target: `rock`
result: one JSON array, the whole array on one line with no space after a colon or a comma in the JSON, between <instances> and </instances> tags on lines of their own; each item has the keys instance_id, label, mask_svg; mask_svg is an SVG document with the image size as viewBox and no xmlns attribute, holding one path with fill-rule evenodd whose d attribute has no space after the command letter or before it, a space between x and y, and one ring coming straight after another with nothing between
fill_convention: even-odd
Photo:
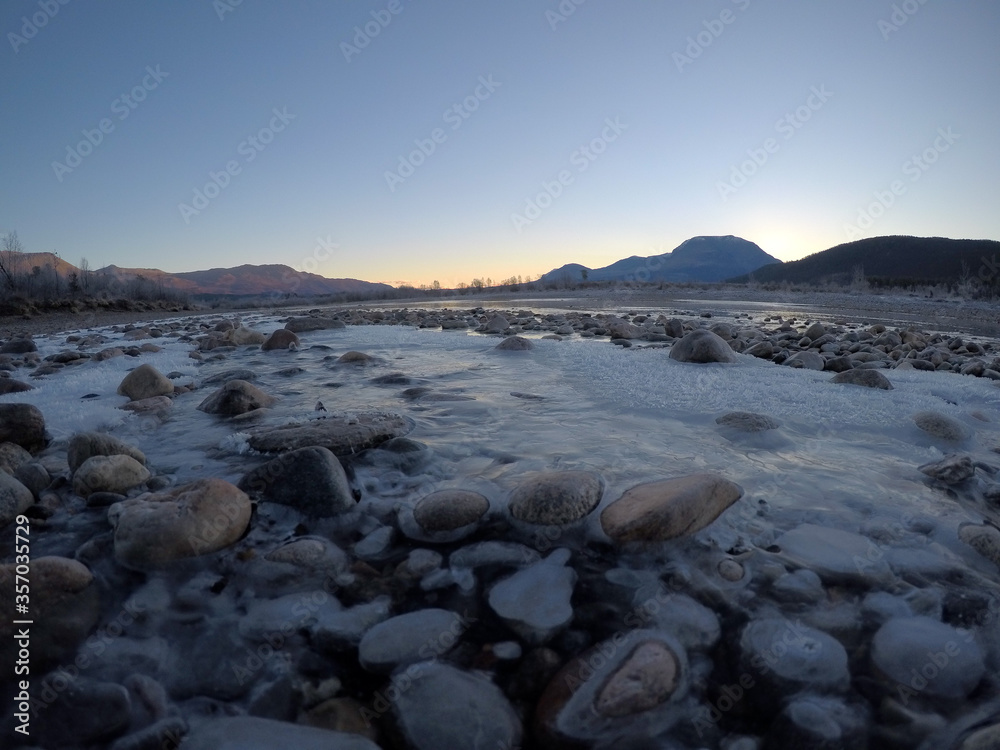
<instances>
[{"instance_id":1,"label":"rock","mask_svg":"<svg viewBox=\"0 0 1000 750\"><path fill-rule=\"evenodd\" d=\"M477 522L489 511L489 500L479 493L465 490L441 490L425 496L418 501L413 510L414 519L424 532L442 532L453 531Z\"/></svg>"},{"instance_id":2,"label":"rock","mask_svg":"<svg viewBox=\"0 0 1000 750\"><path fill-rule=\"evenodd\" d=\"M403 436L411 430L411 424L406 418L394 414L378 412L365 412L341 417L329 416L303 423L297 423L262 429L250 435L248 443L253 449L264 452L282 452L310 446L322 446L339 456L350 455L376 446L394 437Z\"/></svg>"},{"instance_id":3,"label":"rock","mask_svg":"<svg viewBox=\"0 0 1000 750\"><path fill-rule=\"evenodd\" d=\"M737 361L737 356L731 347L722 338L707 330L695 330L675 342L671 348L669 358L680 362L707 363L719 362L724 363L732 363Z\"/></svg>"},{"instance_id":4,"label":"rock","mask_svg":"<svg viewBox=\"0 0 1000 750\"><path fill-rule=\"evenodd\" d=\"M740 653L740 667L757 682L752 691L748 691L748 696L760 709L773 710L779 706L791 695L805 691L824 693L842 693L847 691L850 685L847 653L842 645L833 637L823 632L783 618L767 618L750 622L743 630L739 641Z\"/></svg>"},{"instance_id":5,"label":"rock","mask_svg":"<svg viewBox=\"0 0 1000 750\"><path fill-rule=\"evenodd\" d=\"M935 411L924 411L913 415L913 421L920 429L937 438L953 442L960 442L968 439L970 435L968 429L960 422L953 418Z\"/></svg>"},{"instance_id":6,"label":"rock","mask_svg":"<svg viewBox=\"0 0 1000 750\"><path fill-rule=\"evenodd\" d=\"M42 463L38 461L32 461L23 464L15 471L13 476L27 488L35 498L39 498L44 490L49 487L52 481L52 477L48 471Z\"/></svg>"},{"instance_id":7,"label":"rock","mask_svg":"<svg viewBox=\"0 0 1000 750\"><path fill-rule=\"evenodd\" d=\"M495 346L493 350L500 351L527 351L535 348L533 343L528 339L518 336L510 336Z\"/></svg>"},{"instance_id":8,"label":"rock","mask_svg":"<svg viewBox=\"0 0 1000 750\"><path fill-rule=\"evenodd\" d=\"M511 515L519 521L537 525L565 525L582 519L600 503L605 484L599 474L587 471L558 471L542 473L525 480L511 493L508 505Z\"/></svg>"},{"instance_id":9,"label":"rock","mask_svg":"<svg viewBox=\"0 0 1000 750\"><path fill-rule=\"evenodd\" d=\"M1000 567L1000 530L991 525L978 525L970 523L964 523L960 525L958 534L959 539L970 546L987 559Z\"/></svg>"},{"instance_id":10,"label":"rock","mask_svg":"<svg viewBox=\"0 0 1000 750\"><path fill-rule=\"evenodd\" d=\"M808 369L818 371L822 371L825 366L825 361L823 357L815 352L807 351L801 351L795 353L784 361L783 364L790 367L802 369Z\"/></svg>"},{"instance_id":11,"label":"rock","mask_svg":"<svg viewBox=\"0 0 1000 750\"><path fill-rule=\"evenodd\" d=\"M892 384L883 374L876 370L870 369L851 369L839 373L832 378L830 382L841 384L852 384L870 388L886 390L893 390Z\"/></svg>"},{"instance_id":12,"label":"rock","mask_svg":"<svg viewBox=\"0 0 1000 750\"><path fill-rule=\"evenodd\" d=\"M883 550L872 540L857 534L837 529L810 524L803 524L779 536L775 543L780 549L780 554L791 561L813 571L826 581L833 583L854 583L869 584L873 581L888 579L891 575Z\"/></svg>"},{"instance_id":13,"label":"rock","mask_svg":"<svg viewBox=\"0 0 1000 750\"><path fill-rule=\"evenodd\" d=\"M231 369L209 376L202 381L204 385L216 384L220 383L224 384L232 380L252 381L257 378L257 373L249 369L240 368L238 369Z\"/></svg>"},{"instance_id":14,"label":"rock","mask_svg":"<svg viewBox=\"0 0 1000 750\"><path fill-rule=\"evenodd\" d=\"M4 377L0 379L0 395L28 391L33 389L32 385L10 378Z\"/></svg>"},{"instance_id":15,"label":"rock","mask_svg":"<svg viewBox=\"0 0 1000 750\"><path fill-rule=\"evenodd\" d=\"M75 434L71 439L67 449L67 459L71 472L75 472L86 460L94 456L102 456L125 455L144 465L146 461L145 455L137 448L126 443L108 434L96 432L83 432Z\"/></svg>"},{"instance_id":16,"label":"rock","mask_svg":"<svg viewBox=\"0 0 1000 750\"><path fill-rule=\"evenodd\" d=\"M5 342L0 348L0 353L5 354L21 354L37 352L37 347L30 336L12 338Z\"/></svg>"},{"instance_id":17,"label":"rock","mask_svg":"<svg viewBox=\"0 0 1000 750\"><path fill-rule=\"evenodd\" d=\"M760 341L748 347L744 353L751 356L764 359L770 359L774 353L774 348L771 342L767 341Z\"/></svg>"},{"instance_id":18,"label":"rock","mask_svg":"<svg viewBox=\"0 0 1000 750\"><path fill-rule=\"evenodd\" d=\"M773 430L780 427L780 422L766 415L748 412L731 412L717 418L715 423L743 432L759 432Z\"/></svg>"},{"instance_id":19,"label":"rock","mask_svg":"<svg viewBox=\"0 0 1000 750\"><path fill-rule=\"evenodd\" d=\"M21 446L30 452L34 452L43 448L47 443L44 418L40 410L35 405L19 403L2 403L0 407L0 442L11 442Z\"/></svg>"},{"instance_id":20,"label":"rock","mask_svg":"<svg viewBox=\"0 0 1000 750\"><path fill-rule=\"evenodd\" d=\"M964 455L949 454L939 461L925 464L919 467L919 471L947 484L959 484L974 476L976 468L970 456Z\"/></svg>"},{"instance_id":21,"label":"rock","mask_svg":"<svg viewBox=\"0 0 1000 750\"><path fill-rule=\"evenodd\" d=\"M689 680L687 659L682 646L669 634L655 630L634 630L615 637L570 660L549 683L538 702L535 719L537 747L609 747L611 742L620 747L638 747L649 738L661 735L679 722L690 717L691 709L683 700L687 693Z\"/></svg>"},{"instance_id":22,"label":"rock","mask_svg":"<svg viewBox=\"0 0 1000 750\"><path fill-rule=\"evenodd\" d=\"M31 461L32 457L30 453L18 444L10 442L4 442L0 444L0 470L12 475L23 465Z\"/></svg>"},{"instance_id":23,"label":"rock","mask_svg":"<svg viewBox=\"0 0 1000 750\"><path fill-rule=\"evenodd\" d=\"M269 407L276 403L277 399L265 393L245 380L232 380L227 382L218 390L203 400L196 409L207 413L225 416L235 416L259 409Z\"/></svg>"},{"instance_id":24,"label":"rock","mask_svg":"<svg viewBox=\"0 0 1000 750\"><path fill-rule=\"evenodd\" d=\"M227 330L224 334L223 339L226 343L235 346L239 346L262 345L265 341L265 335L261 332L241 326Z\"/></svg>"},{"instance_id":25,"label":"rock","mask_svg":"<svg viewBox=\"0 0 1000 750\"><path fill-rule=\"evenodd\" d=\"M385 595L364 604L360 604L345 610L319 617L312 630L313 641L321 652L333 653L356 648L367 631L390 616L390 599Z\"/></svg>"},{"instance_id":26,"label":"rock","mask_svg":"<svg viewBox=\"0 0 1000 750\"><path fill-rule=\"evenodd\" d=\"M143 364L128 373L118 386L117 393L127 397L134 402L157 396L165 396L174 393L174 385L169 379L150 364Z\"/></svg>"},{"instance_id":27,"label":"rock","mask_svg":"<svg viewBox=\"0 0 1000 750\"><path fill-rule=\"evenodd\" d=\"M166 396L154 396L152 397L128 402L119 408L137 413L163 412L169 410L173 404L172 400Z\"/></svg>"},{"instance_id":28,"label":"rock","mask_svg":"<svg viewBox=\"0 0 1000 750\"><path fill-rule=\"evenodd\" d=\"M337 457L325 447L310 446L287 452L247 473L237 485L252 497L291 506L313 517L331 517L352 509L357 506L345 472Z\"/></svg>"},{"instance_id":29,"label":"rock","mask_svg":"<svg viewBox=\"0 0 1000 750\"><path fill-rule=\"evenodd\" d=\"M829 750L869 747L869 732L870 712L865 704L848 704L839 699L825 696L806 695L793 699L786 705L772 725L768 734L768 747L785 748L811 748Z\"/></svg>"},{"instance_id":30,"label":"rock","mask_svg":"<svg viewBox=\"0 0 1000 750\"><path fill-rule=\"evenodd\" d=\"M273 750L277 748L293 748L297 750L380 750L378 745L361 735L327 730L286 722L249 716L210 718L194 726L182 743L183 750Z\"/></svg>"},{"instance_id":31,"label":"rock","mask_svg":"<svg viewBox=\"0 0 1000 750\"><path fill-rule=\"evenodd\" d=\"M76 680L65 680L65 689L56 693L57 697L52 703L40 702L45 707L34 717L32 737L46 747L76 747L96 745L105 746L100 740L107 740L119 734L129 726L131 702L127 688L117 684L98 681L83 677Z\"/></svg>"},{"instance_id":32,"label":"rock","mask_svg":"<svg viewBox=\"0 0 1000 750\"><path fill-rule=\"evenodd\" d=\"M23 513L34 504L34 497L31 491L23 484L5 471L0 471L0 528L4 528L13 522L17 516Z\"/></svg>"},{"instance_id":33,"label":"rock","mask_svg":"<svg viewBox=\"0 0 1000 750\"><path fill-rule=\"evenodd\" d=\"M346 324L339 320L320 317L296 317L288 320L285 325L285 329L297 333L321 330L340 329L346 328Z\"/></svg>"},{"instance_id":34,"label":"rock","mask_svg":"<svg viewBox=\"0 0 1000 750\"><path fill-rule=\"evenodd\" d=\"M538 645L548 640L573 620L573 610L571 600L577 576L573 569L565 565L570 556L569 550L555 550L548 558L539 561L517 572L493 586L489 593L488 602L493 611L519 635L532 645Z\"/></svg>"},{"instance_id":35,"label":"rock","mask_svg":"<svg viewBox=\"0 0 1000 750\"><path fill-rule=\"evenodd\" d=\"M519 543L494 540L489 540L468 545L452 552L449 558L449 563L453 568L464 569L473 569L486 566L512 567L529 565L541 559L537 551Z\"/></svg>"},{"instance_id":36,"label":"rock","mask_svg":"<svg viewBox=\"0 0 1000 750\"><path fill-rule=\"evenodd\" d=\"M725 510L743 496L742 487L717 475L705 473L641 484L628 490L618 499L607 506L601 514L601 525L605 533L616 543L662 541L680 536L691 535L713 522Z\"/></svg>"},{"instance_id":37,"label":"rock","mask_svg":"<svg viewBox=\"0 0 1000 750\"><path fill-rule=\"evenodd\" d=\"M502 315L498 314L490 318L484 326L484 330L489 333L502 333L510 328L510 322Z\"/></svg>"},{"instance_id":38,"label":"rock","mask_svg":"<svg viewBox=\"0 0 1000 750\"><path fill-rule=\"evenodd\" d=\"M130 456L129 455L92 456L84 461L73 474L73 489L76 494L84 498L95 492L111 492L123 494L149 480L152 474L140 463Z\"/></svg>"},{"instance_id":39,"label":"rock","mask_svg":"<svg viewBox=\"0 0 1000 750\"><path fill-rule=\"evenodd\" d=\"M521 723L514 709L497 686L486 676L461 670L440 662L426 661L411 665L394 676L392 686L386 690L399 730L411 750L442 750L446 748L461 748L465 750L494 750L520 747L522 735Z\"/></svg>"},{"instance_id":40,"label":"rock","mask_svg":"<svg viewBox=\"0 0 1000 750\"><path fill-rule=\"evenodd\" d=\"M244 492L226 481L215 478L206 478L162 492L142 495L111 506L107 515L114 530L114 547L116 559L124 566L139 570L146 570L177 560L213 552L231 545L241 537L249 522L251 514L251 501Z\"/></svg>"},{"instance_id":41,"label":"rock","mask_svg":"<svg viewBox=\"0 0 1000 750\"><path fill-rule=\"evenodd\" d=\"M40 676L72 656L97 623L101 613L99 588L89 568L76 560L53 556L41 556L32 559L30 573L30 617L35 623L31 626L30 661L32 673ZM11 616L0 620L0 656L5 664L14 665L17 648L13 637L19 625L13 624ZM17 566L12 563L0 566L0 590L11 592L9 601L13 602Z\"/></svg>"},{"instance_id":42,"label":"rock","mask_svg":"<svg viewBox=\"0 0 1000 750\"><path fill-rule=\"evenodd\" d=\"M314 625L319 618L342 611L342 606L338 600L323 590L313 590L279 596L273 599L255 599L248 605L246 614L239 617L238 631L241 636L255 643L261 643L273 640L277 637L285 637Z\"/></svg>"},{"instance_id":43,"label":"rock","mask_svg":"<svg viewBox=\"0 0 1000 750\"><path fill-rule=\"evenodd\" d=\"M462 634L469 626L457 613L442 609L431 608L419 610L391 618L374 626L362 637L358 649L358 655L361 666L369 672L388 674L398 667L443 656L457 645Z\"/></svg>"},{"instance_id":44,"label":"rock","mask_svg":"<svg viewBox=\"0 0 1000 750\"><path fill-rule=\"evenodd\" d=\"M826 329L821 323L815 322L805 330L804 336L814 341L826 335Z\"/></svg>"},{"instance_id":45,"label":"rock","mask_svg":"<svg viewBox=\"0 0 1000 750\"><path fill-rule=\"evenodd\" d=\"M349 351L337 358L336 362L339 364L362 366L370 365L375 363L375 358L365 353L357 351Z\"/></svg>"},{"instance_id":46,"label":"rock","mask_svg":"<svg viewBox=\"0 0 1000 750\"><path fill-rule=\"evenodd\" d=\"M872 667L889 683L889 691L895 698L900 691L909 696L919 695L931 700L961 701L971 693L985 674L984 655L976 642L970 635L927 616L889 619L873 636L871 648Z\"/></svg>"},{"instance_id":47,"label":"rock","mask_svg":"<svg viewBox=\"0 0 1000 750\"><path fill-rule=\"evenodd\" d=\"M287 350L293 347L297 349L300 345L300 341L297 335L293 332L287 329L277 329L268 336L261 345L261 351Z\"/></svg>"}]
</instances>

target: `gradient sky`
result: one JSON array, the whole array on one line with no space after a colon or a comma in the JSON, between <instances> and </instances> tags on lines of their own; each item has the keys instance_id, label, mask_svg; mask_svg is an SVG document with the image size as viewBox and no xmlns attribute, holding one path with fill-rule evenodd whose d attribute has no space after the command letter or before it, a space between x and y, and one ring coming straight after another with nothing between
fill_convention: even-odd
<instances>
[{"instance_id":1,"label":"gradient sky","mask_svg":"<svg viewBox=\"0 0 1000 750\"><path fill-rule=\"evenodd\" d=\"M6 0L1 11L0 234L16 229L26 251L54 250L69 262L185 270L275 261L328 276L413 284L536 275L571 261L598 268L627 255L666 252L693 235L736 234L789 261L857 237L896 234L1000 239L1000 4L993 0L860 0L547 0L445 3L434 0L154 1ZM214 172L224 188L205 187Z\"/></svg>"}]
</instances>

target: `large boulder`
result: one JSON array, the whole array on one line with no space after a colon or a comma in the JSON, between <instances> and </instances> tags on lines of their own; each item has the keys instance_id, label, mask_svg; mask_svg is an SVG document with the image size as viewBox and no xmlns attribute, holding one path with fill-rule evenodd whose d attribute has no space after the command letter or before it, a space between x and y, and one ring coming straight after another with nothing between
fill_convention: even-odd
<instances>
[{"instance_id":1,"label":"large boulder","mask_svg":"<svg viewBox=\"0 0 1000 750\"><path fill-rule=\"evenodd\" d=\"M674 360L682 362L699 363L731 363L737 361L737 355L724 339L708 330L695 330L675 342L671 348L669 357Z\"/></svg>"},{"instance_id":2,"label":"large boulder","mask_svg":"<svg viewBox=\"0 0 1000 750\"><path fill-rule=\"evenodd\" d=\"M254 469L244 476L237 486L253 497L294 507L314 517L330 517L354 508L356 504L344 470L336 456L326 448L318 446L309 446L288 452Z\"/></svg>"},{"instance_id":3,"label":"large boulder","mask_svg":"<svg viewBox=\"0 0 1000 750\"><path fill-rule=\"evenodd\" d=\"M157 396L165 396L173 393L174 385L168 378L151 365L147 363L139 366L130 372L120 383L117 390L117 394L126 396L133 401L137 401Z\"/></svg>"},{"instance_id":4,"label":"large boulder","mask_svg":"<svg viewBox=\"0 0 1000 750\"><path fill-rule=\"evenodd\" d=\"M286 329L277 329L268 336L261 345L262 351L283 350L287 350L290 348L298 348L300 342L298 336L290 330Z\"/></svg>"},{"instance_id":5,"label":"large boulder","mask_svg":"<svg viewBox=\"0 0 1000 750\"><path fill-rule=\"evenodd\" d=\"M612 540L619 543L661 541L693 534L712 522L743 495L741 486L714 474L702 473L682 477L641 484L628 490L617 500L606 507L601 514L601 524L604 531Z\"/></svg>"},{"instance_id":6,"label":"large boulder","mask_svg":"<svg viewBox=\"0 0 1000 750\"><path fill-rule=\"evenodd\" d=\"M147 462L145 456L139 449L122 441L115 437L105 433L93 432L83 432L75 434L70 440L67 451L67 459L71 472L75 472L89 457L96 456L126 455L143 465Z\"/></svg>"},{"instance_id":7,"label":"large boulder","mask_svg":"<svg viewBox=\"0 0 1000 750\"><path fill-rule=\"evenodd\" d=\"M250 521L252 507L250 499L244 492L228 482L217 478L206 478L158 493L147 494L112 505L108 511L109 521L114 529L114 547L116 559L124 566L139 570L151 569L174 561L217 551L231 545L241 537Z\"/></svg>"},{"instance_id":8,"label":"large boulder","mask_svg":"<svg viewBox=\"0 0 1000 750\"><path fill-rule=\"evenodd\" d=\"M40 410L32 404L16 403L0 404L0 442L10 442L15 443L32 452L39 450L47 444L44 418Z\"/></svg>"},{"instance_id":9,"label":"large boulder","mask_svg":"<svg viewBox=\"0 0 1000 750\"><path fill-rule=\"evenodd\" d=\"M245 380L230 380L219 389L204 399L197 408L201 411L212 414L226 416L235 416L259 409L269 407L275 403L277 399L269 395Z\"/></svg>"},{"instance_id":10,"label":"large boulder","mask_svg":"<svg viewBox=\"0 0 1000 750\"><path fill-rule=\"evenodd\" d=\"M339 456L350 455L378 445L392 438L404 435L410 431L412 425L406 418L395 414L379 412L363 412L345 416L330 416L305 422L260 429L251 435L248 441L251 448L263 452L282 452L309 446L322 446Z\"/></svg>"},{"instance_id":11,"label":"large boulder","mask_svg":"<svg viewBox=\"0 0 1000 750\"><path fill-rule=\"evenodd\" d=\"M111 492L124 495L130 490L141 485L150 479L151 475L146 467L130 456L118 454L107 456L92 456L84 461L75 471L73 477L73 489L76 494L85 498L96 492Z\"/></svg>"}]
</instances>

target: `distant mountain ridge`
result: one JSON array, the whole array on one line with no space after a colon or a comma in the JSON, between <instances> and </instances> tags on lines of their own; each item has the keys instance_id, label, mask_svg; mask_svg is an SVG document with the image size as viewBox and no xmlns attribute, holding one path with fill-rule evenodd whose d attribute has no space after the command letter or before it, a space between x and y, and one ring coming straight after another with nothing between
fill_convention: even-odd
<instances>
[{"instance_id":1,"label":"distant mountain ridge","mask_svg":"<svg viewBox=\"0 0 1000 750\"><path fill-rule=\"evenodd\" d=\"M753 270L753 279L758 282L822 283L826 282L849 283L856 271L861 269L866 277L896 280L903 283L930 283L955 282L968 278L995 285L1000 281L1000 242L992 240L960 240L936 237L882 236L845 243L795 261L769 265ZM734 275L728 281L740 283L749 280L746 274Z\"/></svg>"},{"instance_id":2,"label":"distant mountain ridge","mask_svg":"<svg viewBox=\"0 0 1000 750\"><path fill-rule=\"evenodd\" d=\"M566 264L543 275L542 282L581 281L585 273L587 281L719 282L731 277L748 273L764 265L782 262L768 254L754 243L732 235L722 236L700 236L689 239L670 252L649 256L631 256L601 268L592 269L577 263Z\"/></svg>"}]
</instances>

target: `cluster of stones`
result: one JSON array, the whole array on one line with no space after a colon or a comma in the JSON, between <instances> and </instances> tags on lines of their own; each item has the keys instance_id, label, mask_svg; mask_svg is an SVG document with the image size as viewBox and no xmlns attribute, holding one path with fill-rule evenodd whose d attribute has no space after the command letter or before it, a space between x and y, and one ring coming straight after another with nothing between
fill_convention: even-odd
<instances>
[{"instance_id":1,"label":"cluster of stones","mask_svg":"<svg viewBox=\"0 0 1000 750\"><path fill-rule=\"evenodd\" d=\"M27 513L38 532L61 530L61 552L33 560L34 667L55 671L36 685L42 700L38 747L192 747L414 748L629 747L669 741L692 747L859 747L876 741L911 748L933 736L941 747L985 748L1000 732L987 706L1000 688L986 666L996 658L996 643L964 624L985 624L997 585L925 562L919 575L940 586L916 587L878 534L799 523L766 546L723 552L695 537L741 499L743 488L714 473L669 477L610 492L606 478L593 471L552 471L526 476L500 496L452 487L402 502L389 513L363 513L344 465L368 452L396 462L416 460L427 448L407 437L411 422L397 414L363 413L253 430L249 445L268 456L234 484L210 477L176 487L156 476L143 452L105 433L78 433L54 456L42 413L33 405L0 403L0 528ZM785 364L837 372L835 382L891 389L879 369L908 366L1000 377L987 347L911 332L809 330L797 333L786 323L773 332L644 316L425 313L403 310L294 317L268 337L232 321L180 323L157 333L191 341L195 359L214 361L239 346L295 352L300 333L363 324L437 325L505 336L503 349L529 350L528 331L672 344L670 358L687 363L735 363L739 352ZM271 407L276 399L252 385L253 372L232 370L201 382L214 390L196 408L223 418L239 418ZM167 408L182 388L147 363L129 372L117 390L138 410ZM920 468L930 481L961 488L981 467L968 455L954 454ZM920 412L914 425L935 440L961 447L971 436L965 425L941 413ZM1000 566L1000 531L989 525L961 525L958 539ZM630 555L669 555L675 544L689 550L689 561L660 573L630 568ZM760 433L781 427L767 415L738 412L718 417L721 429ZM984 709L977 725L955 724L970 700ZM373 358L353 351L336 358L335 366L366 366ZM13 625L0 623L0 654L12 657ZM897 533L923 539L935 529L919 519ZM0 585L11 586L15 565L1 565ZM99 357L83 356L52 363L70 367ZM103 532L69 516L102 519ZM131 338L154 337L148 329L130 328Z\"/></svg>"}]
</instances>

